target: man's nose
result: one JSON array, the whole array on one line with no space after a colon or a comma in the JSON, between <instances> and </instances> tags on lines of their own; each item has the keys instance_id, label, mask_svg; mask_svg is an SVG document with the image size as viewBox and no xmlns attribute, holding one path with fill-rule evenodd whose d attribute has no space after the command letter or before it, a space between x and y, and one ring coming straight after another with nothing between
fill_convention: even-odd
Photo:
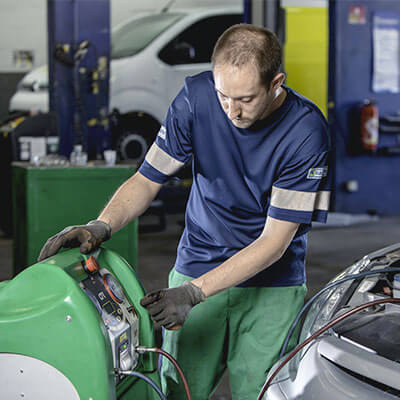
<instances>
[{"instance_id":1,"label":"man's nose","mask_svg":"<svg viewBox=\"0 0 400 400\"><path fill-rule=\"evenodd\" d=\"M228 117L232 120L236 118L240 115L241 109L240 111L240 107L237 101L233 99L229 99L228 102Z\"/></svg>"}]
</instances>

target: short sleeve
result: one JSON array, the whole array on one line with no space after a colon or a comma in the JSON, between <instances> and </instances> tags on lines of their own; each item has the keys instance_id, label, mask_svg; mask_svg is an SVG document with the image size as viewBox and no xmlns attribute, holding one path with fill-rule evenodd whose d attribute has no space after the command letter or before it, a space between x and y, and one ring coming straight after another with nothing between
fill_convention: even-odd
<instances>
[{"instance_id":1,"label":"short sleeve","mask_svg":"<svg viewBox=\"0 0 400 400\"><path fill-rule=\"evenodd\" d=\"M270 204L268 215L277 219L301 223L310 223L313 221L326 222L329 205L331 184L329 162L329 151L306 157L304 159L298 158L294 161L286 166L276 179L272 187Z\"/></svg>"},{"instance_id":2,"label":"short sleeve","mask_svg":"<svg viewBox=\"0 0 400 400\"><path fill-rule=\"evenodd\" d=\"M190 160L192 152L192 142L191 138L192 124L192 110L188 96L188 91L186 85L180 92L172 103L168 110L167 115L159 131L155 141L150 148L139 170L140 173L149 179L159 183L163 183L167 181L170 176L174 174Z\"/></svg>"}]
</instances>

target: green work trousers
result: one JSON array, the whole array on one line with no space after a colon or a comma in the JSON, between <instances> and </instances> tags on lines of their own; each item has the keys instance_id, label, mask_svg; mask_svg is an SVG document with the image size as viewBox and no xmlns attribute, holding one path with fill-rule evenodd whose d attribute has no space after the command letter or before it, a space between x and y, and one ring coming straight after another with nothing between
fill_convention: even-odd
<instances>
[{"instance_id":1,"label":"green work trousers","mask_svg":"<svg viewBox=\"0 0 400 400\"><path fill-rule=\"evenodd\" d=\"M228 369L231 390L233 400L255 400L266 378L268 371L277 360L285 337L292 322L303 305L306 292L305 285L284 287L233 287L209 298L192 309L183 327L177 331L163 330L163 348L177 359L188 381L193 400L205 400L209 398L218 384L225 370ZM163 391L169 400L185 400L184 389L176 370L168 360L163 359L160 372ZM169 277L169 287L176 287L191 278L172 270ZM294 346L294 340L290 343Z\"/></svg>"}]
</instances>

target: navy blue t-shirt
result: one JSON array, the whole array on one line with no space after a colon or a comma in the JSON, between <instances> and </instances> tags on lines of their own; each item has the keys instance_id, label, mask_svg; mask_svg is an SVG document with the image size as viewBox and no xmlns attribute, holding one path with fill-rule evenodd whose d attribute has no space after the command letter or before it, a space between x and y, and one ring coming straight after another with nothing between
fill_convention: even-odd
<instances>
[{"instance_id":1,"label":"navy blue t-shirt","mask_svg":"<svg viewBox=\"0 0 400 400\"><path fill-rule=\"evenodd\" d=\"M162 184L192 157L193 173L193 183L186 210L185 227L178 248L175 267L178 272L196 278L216 267L258 238L264 229L267 216L282 220L301 223L297 233L281 259L239 286L287 286L305 283L305 259L308 231L312 221L326 222L329 200L328 155L330 148L326 120L315 105L286 86L287 95L283 104L265 119L246 129L235 127L224 112L217 97L212 73L208 71L186 79L184 87L173 101L156 139L139 170L146 178Z\"/></svg>"}]
</instances>

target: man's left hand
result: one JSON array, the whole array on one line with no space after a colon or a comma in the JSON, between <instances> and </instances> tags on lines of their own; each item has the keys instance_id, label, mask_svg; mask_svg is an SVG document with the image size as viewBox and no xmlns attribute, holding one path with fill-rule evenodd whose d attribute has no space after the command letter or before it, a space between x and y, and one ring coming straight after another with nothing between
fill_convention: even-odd
<instances>
[{"instance_id":1,"label":"man's left hand","mask_svg":"<svg viewBox=\"0 0 400 400\"><path fill-rule=\"evenodd\" d=\"M140 304L146 308L154 322L168 329L179 329L186 320L189 313L192 308L199 303L205 301L205 296L201 288L186 280L181 286L174 288L158 290L151 292L141 299Z\"/></svg>"}]
</instances>

